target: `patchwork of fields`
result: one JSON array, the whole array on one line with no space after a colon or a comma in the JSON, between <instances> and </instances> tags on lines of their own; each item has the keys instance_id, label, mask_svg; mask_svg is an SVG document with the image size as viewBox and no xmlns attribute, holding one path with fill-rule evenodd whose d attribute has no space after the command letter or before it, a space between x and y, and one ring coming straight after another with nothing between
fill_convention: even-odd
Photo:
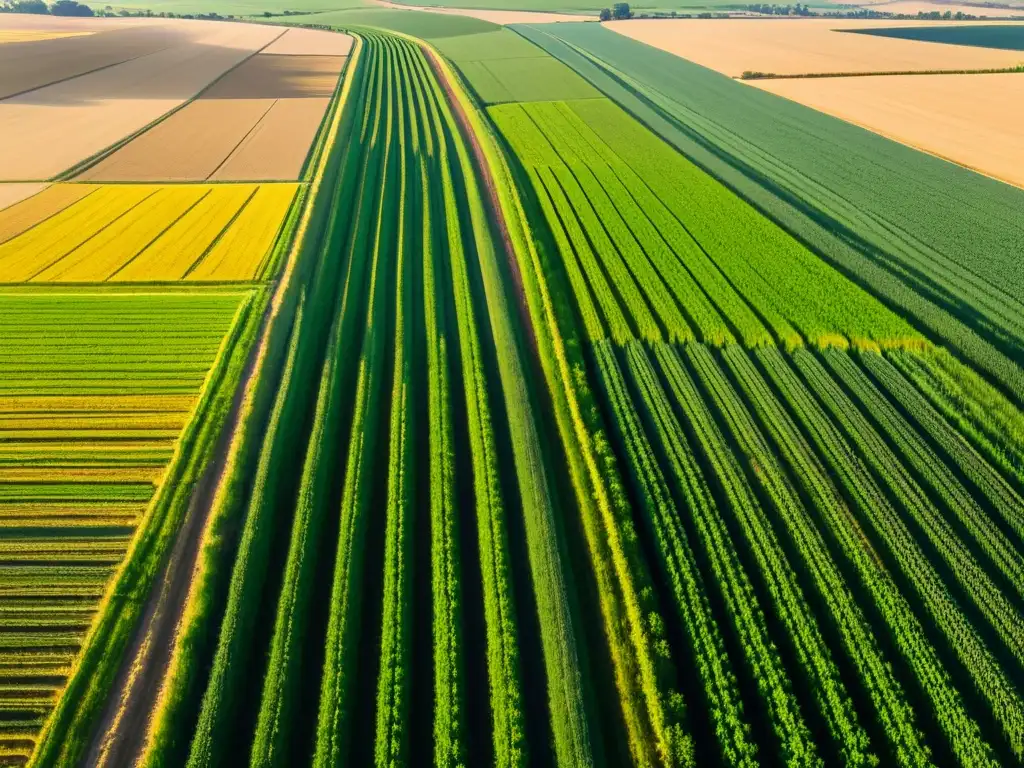
<instances>
[{"instance_id":1,"label":"patchwork of fields","mask_svg":"<svg viewBox=\"0 0 1024 768\"><path fill-rule=\"evenodd\" d=\"M1020 297L1024 193L621 36L596 23L501 27L476 18L387 9L351 9L291 19L339 26L351 36L281 28L174 112L129 141L110 141L66 182L27 176L0 191L0 609L0 762L39 765L459 765L901 767L1021 765L1024 756L1024 311ZM299 126L287 150L275 149L273 126Z\"/></svg>"}]
</instances>

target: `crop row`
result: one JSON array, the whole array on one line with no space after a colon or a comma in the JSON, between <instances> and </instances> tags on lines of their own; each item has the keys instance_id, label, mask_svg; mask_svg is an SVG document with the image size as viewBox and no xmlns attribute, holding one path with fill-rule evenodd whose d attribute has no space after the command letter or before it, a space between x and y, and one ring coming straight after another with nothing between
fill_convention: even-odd
<instances>
[{"instance_id":1,"label":"crop row","mask_svg":"<svg viewBox=\"0 0 1024 768\"><path fill-rule=\"evenodd\" d=\"M0 549L0 748L8 762L24 762L32 751L41 728L78 663L79 652L98 612L102 610L107 586L124 559L173 458L178 437L190 419L209 371L218 360L224 338L252 298L238 292L219 296L100 294L8 293L0 297L3 394L0 398L0 516L5 533ZM138 373L165 350L168 337L187 343L191 351L156 363L161 378L187 385L181 395L145 394L151 379ZM140 329L138 339L125 336L123 326ZM37 715L27 719L23 705L30 700ZM90 395L81 394L81 382L89 382Z\"/></svg>"},{"instance_id":2,"label":"crop row","mask_svg":"<svg viewBox=\"0 0 1024 768\"><path fill-rule=\"evenodd\" d=\"M419 45L401 38L365 32L353 67L341 134L333 150L338 158L327 229L302 286L283 372L249 487L242 486L240 538L212 562L190 599L179 641L189 642L152 723L143 765L213 765L241 754L253 765L292 765L299 755L319 766L351 761L385 765L409 762L424 748L440 766L466 764L482 758L506 766L526 764L533 749L569 764L590 765L594 740L583 693L572 583L567 583L563 549L530 387L481 189L466 140L440 80ZM528 714L522 684L524 662L540 682L542 708ZM539 634L523 639L519 619L525 609ZM523 556L517 563L511 555L512 531ZM540 652L523 661L523 643Z\"/></svg>"}]
</instances>

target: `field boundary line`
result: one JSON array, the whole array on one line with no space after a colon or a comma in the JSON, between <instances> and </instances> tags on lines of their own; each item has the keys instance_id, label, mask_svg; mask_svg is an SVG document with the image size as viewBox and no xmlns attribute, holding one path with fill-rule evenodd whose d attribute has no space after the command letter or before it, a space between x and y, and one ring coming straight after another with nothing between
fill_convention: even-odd
<instances>
[{"instance_id":1,"label":"field boundary line","mask_svg":"<svg viewBox=\"0 0 1024 768\"><path fill-rule=\"evenodd\" d=\"M1011 67L979 69L941 70L901 70L857 72L835 72L780 74L776 73L755 71L744 71L740 76L733 76L733 80L750 81L763 80L824 79L870 77L907 76L977 75L996 74L1024 74L1024 64L1019 64Z\"/></svg>"},{"instance_id":2,"label":"field boundary line","mask_svg":"<svg viewBox=\"0 0 1024 768\"><path fill-rule=\"evenodd\" d=\"M207 248L197 257L182 276L179 280L186 280L191 273L195 271L198 267L214 248L223 238L228 230L234 225L243 212L250 204L260 189L260 185L255 185L253 190L242 204L225 224L217 235Z\"/></svg>"}]
</instances>

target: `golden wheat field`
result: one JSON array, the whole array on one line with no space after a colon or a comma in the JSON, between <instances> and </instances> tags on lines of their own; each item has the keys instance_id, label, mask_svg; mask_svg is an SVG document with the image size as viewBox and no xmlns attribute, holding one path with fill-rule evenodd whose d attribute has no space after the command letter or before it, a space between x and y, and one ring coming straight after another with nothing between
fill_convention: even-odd
<instances>
[{"instance_id":1,"label":"golden wheat field","mask_svg":"<svg viewBox=\"0 0 1024 768\"><path fill-rule=\"evenodd\" d=\"M657 20L634 20L609 23L605 25L618 33L733 77L739 77L746 71L777 74L899 72L1009 68L1021 64L1022 52L943 44L848 33L843 30L877 27L927 26L942 22L830 19L737 19L710 20L701 19Z\"/></svg>"},{"instance_id":2,"label":"golden wheat field","mask_svg":"<svg viewBox=\"0 0 1024 768\"><path fill-rule=\"evenodd\" d=\"M0 213L0 233L8 232L8 238L0 246L0 275L6 283L37 282L173 281L180 280L235 281L261 279L272 246L297 189L296 184L138 185L111 185L59 184Z\"/></svg>"}]
</instances>

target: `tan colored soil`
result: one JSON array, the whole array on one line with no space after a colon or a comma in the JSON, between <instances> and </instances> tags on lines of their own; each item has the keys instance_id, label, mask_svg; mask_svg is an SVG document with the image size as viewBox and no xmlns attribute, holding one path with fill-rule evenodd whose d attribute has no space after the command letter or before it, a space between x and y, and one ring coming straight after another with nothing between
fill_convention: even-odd
<instances>
[{"instance_id":1,"label":"tan colored soil","mask_svg":"<svg viewBox=\"0 0 1024 768\"><path fill-rule=\"evenodd\" d=\"M248 181L269 180L297 180L330 100L326 98L279 99L260 122L211 177L215 180Z\"/></svg>"},{"instance_id":2,"label":"tan colored soil","mask_svg":"<svg viewBox=\"0 0 1024 768\"><path fill-rule=\"evenodd\" d=\"M252 57L216 82L202 95L202 99L217 99L330 97L333 93L345 59L335 56L286 56L261 54Z\"/></svg>"},{"instance_id":3,"label":"tan colored soil","mask_svg":"<svg viewBox=\"0 0 1024 768\"><path fill-rule=\"evenodd\" d=\"M40 183L26 183L22 184L14 183L0 184L0 211L1 211L43 190L48 185Z\"/></svg>"},{"instance_id":4,"label":"tan colored soil","mask_svg":"<svg viewBox=\"0 0 1024 768\"><path fill-rule=\"evenodd\" d=\"M465 16L479 19L502 25L509 24L536 24L563 21L580 21L596 17L596 13L575 15L571 14L521 11L450 8L410 5L402 3L395 3L384 0L371 0L372 4L382 7L399 10L413 10L460 16Z\"/></svg>"},{"instance_id":5,"label":"tan colored soil","mask_svg":"<svg viewBox=\"0 0 1024 768\"><path fill-rule=\"evenodd\" d=\"M196 181L208 179L276 103L270 99L199 99L192 102L76 178L94 181Z\"/></svg>"},{"instance_id":6,"label":"tan colored soil","mask_svg":"<svg viewBox=\"0 0 1024 768\"><path fill-rule=\"evenodd\" d=\"M681 20L633 20L605 24L614 31L731 76L739 76L745 71L785 74L982 69L1012 67L1024 62L1024 53L846 33L838 30L878 27L923 26L942 22L810 19L734 19L712 20L685 19Z\"/></svg>"},{"instance_id":7,"label":"tan colored soil","mask_svg":"<svg viewBox=\"0 0 1024 768\"><path fill-rule=\"evenodd\" d=\"M62 184L51 186L40 193L23 200L19 203L6 208L0 212L0 244L27 231L41 222L67 208L97 188L86 185L69 185Z\"/></svg>"},{"instance_id":8,"label":"tan colored soil","mask_svg":"<svg viewBox=\"0 0 1024 768\"><path fill-rule=\"evenodd\" d=\"M354 39L345 34L318 30L296 28L287 31L285 35L260 52L265 55L349 56Z\"/></svg>"},{"instance_id":9,"label":"tan colored soil","mask_svg":"<svg viewBox=\"0 0 1024 768\"><path fill-rule=\"evenodd\" d=\"M171 46L82 76L37 89L0 102L0 181L33 181L49 179L137 131L196 94L216 78L280 35L280 29L265 26L214 22L182 22L175 26ZM36 45L76 42L72 41L45 41ZM83 40L95 40L105 36L93 35ZM183 25L195 24L180 34ZM0 57L0 73L4 66Z\"/></svg>"},{"instance_id":10,"label":"tan colored soil","mask_svg":"<svg viewBox=\"0 0 1024 768\"><path fill-rule=\"evenodd\" d=\"M992 74L988 75L922 75L755 81L758 87L847 120L884 135L1019 186L1024 186L1024 133L1019 129L1024 122L1024 76L1017 74Z\"/></svg>"}]
</instances>

